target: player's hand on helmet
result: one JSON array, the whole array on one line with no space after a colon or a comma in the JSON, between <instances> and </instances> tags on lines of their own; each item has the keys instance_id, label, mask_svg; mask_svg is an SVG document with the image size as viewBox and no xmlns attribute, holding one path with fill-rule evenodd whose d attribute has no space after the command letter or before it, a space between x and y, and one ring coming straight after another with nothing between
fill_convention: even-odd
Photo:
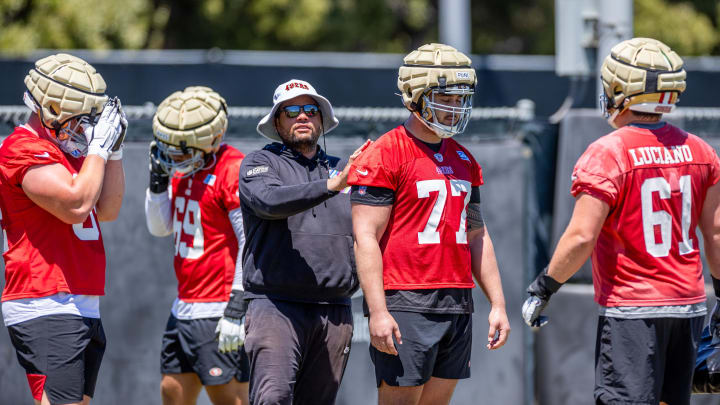
<instances>
[{"instance_id":1,"label":"player's hand on helmet","mask_svg":"<svg viewBox=\"0 0 720 405\"><path fill-rule=\"evenodd\" d=\"M530 285L527 290L530 295L523 304L522 309L522 315L524 320L527 325L536 328L544 326L549 321L546 316L540 315L547 305L550 298L562 285L547 274L547 268L545 268Z\"/></svg>"},{"instance_id":2,"label":"player's hand on helmet","mask_svg":"<svg viewBox=\"0 0 720 405\"><path fill-rule=\"evenodd\" d=\"M107 161L120 136L124 131L122 123L122 116L117 98L111 98L106 103L100 116L95 124L86 126L84 133L88 142L88 155L98 155Z\"/></svg>"},{"instance_id":3,"label":"player's hand on helmet","mask_svg":"<svg viewBox=\"0 0 720 405\"><path fill-rule=\"evenodd\" d=\"M219 321L215 331L217 335L218 342L218 348L220 352L224 353L238 350L244 343L245 337L245 329L244 322L240 319L224 316Z\"/></svg>"},{"instance_id":4,"label":"player's hand on helmet","mask_svg":"<svg viewBox=\"0 0 720 405\"><path fill-rule=\"evenodd\" d=\"M369 321L369 332L372 346L376 348L379 351L392 355L399 355L393 341L394 336L398 344L402 344L401 334L397 323L389 312L386 311L374 314L370 314Z\"/></svg>"},{"instance_id":5,"label":"player's hand on helmet","mask_svg":"<svg viewBox=\"0 0 720 405\"><path fill-rule=\"evenodd\" d=\"M168 188L169 182L169 175L162 167L159 160L159 150L156 141L152 141L150 144L149 155L150 165L149 163L150 177L150 181L149 188L151 192L157 194L165 192Z\"/></svg>"},{"instance_id":6,"label":"player's hand on helmet","mask_svg":"<svg viewBox=\"0 0 720 405\"><path fill-rule=\"evenodd\" d=\"M348 159L348 161L342 171L336 176L328 180L327 184L328 190L337 191L341 191L347 187L347 179L349 172L350 168L354 161L372 142L371 140L367 140L364 144L353 152Z\"/></svg>"},{"instance_id":7,"label":"player's hand on helmet","mask_svg":"<svg viewBox=\"0 0 720 405\"><path fill-rule=\"evenodd\" d=\"M507 341L510 331L510 326L505 309L504 307L492 307L488 319L489 324L488 337L488 343L486 347L491 350L497 349L503 346Z\"/></svg>"},{"instance_id":8,"label":"player's hand on helmet","mask_svg":"<svg viewBox=\"0 0 720 405\"><path fill-rule=\"evenodd\" d=\"M122 159L123 151L123 144L127 131L128 126L127 115L122 107L120 99L116 97L117 104L120 117L120 124L122 128L120 135L111 149L111 153L108 160L118 160Z\"/></svg>"}]
</instances>

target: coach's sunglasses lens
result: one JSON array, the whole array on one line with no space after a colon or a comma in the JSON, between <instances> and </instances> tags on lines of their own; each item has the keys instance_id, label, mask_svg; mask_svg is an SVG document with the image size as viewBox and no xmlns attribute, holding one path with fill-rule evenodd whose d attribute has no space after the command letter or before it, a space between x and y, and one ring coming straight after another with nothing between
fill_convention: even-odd
<instances>
[{"instance_id":1,"label":"coach's sunglasses lens","mask_svg":"<svg viewBox=\"0 0 720 405\"><path fill-rule=\"evenodd\" d=\"M292 105L283 107L283 110L288 118L295 118L300 115L301 108L305 115L309 117L314 117L319 111L318 105L309 104L307 105L300 106L298 105Z\"/></svg>"}]
</instances>

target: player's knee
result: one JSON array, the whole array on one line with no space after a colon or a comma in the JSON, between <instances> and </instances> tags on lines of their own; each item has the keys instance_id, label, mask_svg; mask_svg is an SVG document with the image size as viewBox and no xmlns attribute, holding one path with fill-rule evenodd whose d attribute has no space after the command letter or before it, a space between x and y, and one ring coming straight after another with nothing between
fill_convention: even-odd
<instances>
[{"instance_id":1,"label":"player's knee","mask_svg":"<svg viewBox=\"0 0 720 405\"><path fill-rule=\"evenodd\" d=\"M161 392L163 399L170 400L177 399L182 397L182 386L176 381L172 379L166 378L162 378L160 386Z\"/></svg>"}]
</instances>

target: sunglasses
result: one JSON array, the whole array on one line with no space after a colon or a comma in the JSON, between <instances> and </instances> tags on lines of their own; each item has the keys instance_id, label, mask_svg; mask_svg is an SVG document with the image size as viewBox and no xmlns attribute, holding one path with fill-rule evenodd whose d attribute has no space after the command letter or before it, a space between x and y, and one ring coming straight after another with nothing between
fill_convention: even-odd
<instances>
[{"instance_id":1,"label":"sunglasses","mask_svg":"<svg viewBox=\"0 0 720 405\"><path fill-rule=\"evenodd\" d=\"M281 107L285 114L289 118L295 118L300 115L301 111L308 117L312 117L316 116L319 112L319 106L312 104L305 105L292 105Z\"/></svg>"}]
</instances>

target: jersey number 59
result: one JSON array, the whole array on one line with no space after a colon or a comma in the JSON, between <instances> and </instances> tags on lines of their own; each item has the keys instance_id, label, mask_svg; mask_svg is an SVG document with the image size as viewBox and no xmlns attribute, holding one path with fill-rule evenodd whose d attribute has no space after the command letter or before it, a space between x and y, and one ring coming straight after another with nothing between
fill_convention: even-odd
<instances>
[{"instance_id":1,"label":"jersey number 59","mask_svg":"<svg viewBox=\"0 0 720 405\"><path fill-rule=\"evenodd\" d=\"M183 258L194 259L201 257L204 251L204 235L201 223L201 211L198 201L187 199L178 196L175 200L175 212L173 216L173 226L175 241L175 254ZM192 246L188 246L186 242L181 240L183 234L192 236Z\"/></svg>"}]
</instances>

